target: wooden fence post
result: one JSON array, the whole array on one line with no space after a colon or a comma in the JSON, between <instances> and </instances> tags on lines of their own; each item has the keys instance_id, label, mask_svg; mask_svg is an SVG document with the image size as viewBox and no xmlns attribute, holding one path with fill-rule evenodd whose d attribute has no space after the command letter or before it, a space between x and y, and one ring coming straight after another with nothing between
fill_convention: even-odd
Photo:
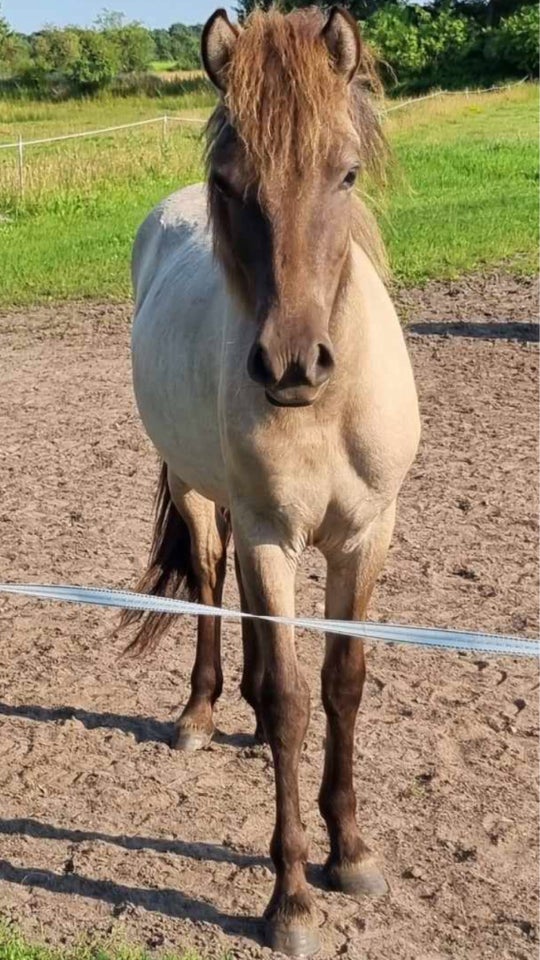
<instances>
[{"instance_id":1,"label":"wooden fence post","mask_svg":"<svg viewBox=\"0 0 540 960\"><path fill-rule=\"evenodd\" d=\"M24 143L21 135L19 135L18 142L18 164L19 188L21 197L24 197L25 183L24 158Z\"/></svg>"}]
</instances>

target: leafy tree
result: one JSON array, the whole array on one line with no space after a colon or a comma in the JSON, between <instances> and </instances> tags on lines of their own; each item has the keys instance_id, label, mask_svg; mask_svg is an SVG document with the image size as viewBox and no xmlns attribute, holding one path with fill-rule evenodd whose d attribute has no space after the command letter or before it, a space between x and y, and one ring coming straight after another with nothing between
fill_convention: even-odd
<instances>
[{"instance_id":1,"label":"leafy tree","mask_svg":"<svg viewBox=\"0 0 540 960\"><path fill-rule=\"evenodd\" d=\"M511 76L538 75L539 16L535 0L403 0L344 0L343 4L362 24L362 32L380 56L387 86L395 86L396 76L400 90L418 90L434 86L458 88L473 84L489 83ZM17 77L17 83L32 86L45 96L50 96L55 84L62 93L71 86L87 91L97 90L111 83L121 73L146 71L152 59L174 60L181 69L198 68L201 27L174 23L168 29L150 31L140 23L127 21L123 14L104 9L92 30L69 27L62 29L51 26L29 37L14 34L0 11L0 77ZM277 0L284 11L309 5L314 0ZM237 0L237 12L242 19L254 8L256 0ZM260 8L269 8L271 0L258 0ZM131 80L132 89L138 84Z\"/></svg>"},{"instance_id":2,"label":"leafy tree","mask_svg":"<svg viewBox=\"0 0 540 960\"><path fill-rule=\"evenodd\" d=\"M104 8L100 14L95 18L95 25L97 29L104 32L121 30L125 26L126 18L122 12L114 11Z\"/></svg>"},{"instance_id":3,"label":"leafy tree","mask_svg":"<svg viewBox=\"0 0 540 960\"><path fill-rule=\"evenodd\" d=\"M441 66L446 67L449 59L458 60L470 44L471 30L466 20L443 9L435 16L423 7L384 6L364 24L364 34L383 64L388 65L398 80L418 78L427 71L434 76L439 72Z\"/></svg>"},{"instance_id":4,"label":"leafy tree","mask_svg":"<svg viewBox=\"0 0 540 960\"><path fill-rule=\"evenodd\" d=\"M91 92L100 89L109 85L118 73L120 65L120 56L117 44L110 37L107 33L93 30L78 30L79 48L79 53L77 57L67 68L66 74L80 90Z\"/></svg>"},{"instance_id":5,"label":"leafy tree","mask_svg":"<svg viewBox=\"0 0 540 960\"><path fill-rule=\"evenodd\" d=\"M525 6L537 6L537 0L431 0L428 9L436 14L440 11L447 10L455 14L474 20L481 26L493 26L498 24L501 19L509 17Z\"/></svg>"},{"instance_id":6,"label":"leafy tree","mask_svg":"<svg viewBox=\"0 0 540 960\"><path fill-rule=\"evenodd\" d=\"M171 25L169 29L171 54L179 69L197 69L200 65L200 54L199 50L200 38L198 31L181 23L176 23Z\"/></svg>"},{"instance_id":7,"label":"leafy tree","mask_svg":"<svg viewBox=\"0 0 540 960\"><path fill-rule=\"evenodd\" d=\"M340 5L347 10L358 20L364 20L385 4L385 0L342 0ZM238 0L235 10L241 22L257 7L266 10L272 6L273 0ZM278 5L285 13L297 8L315 5L323 7L330 6L325 0L278 0ZM386 0L387 4L393 0Z\"/></svg>"},{"instance_id":8,"label":"leafy tree","mask_svg":"<svg viewBox=\"0 0 540 960\"><path fill-rule=\"evenodd\" d=\"M33 35L31 43L31 55L34 67L44 73L64 72L76 61L80 54L79 36L76 30L70 28L62 29L51 27L43 30Z\"/></svg>"},{"instance_id":9,"label":"leafy tree","mask_svg":"<svg viewBox=\"0 0 540 960\"><path fill-rule=\"evenodd\" d=\"M13 73L18 64L25 59L25 54L27 54L27 45L21 37L13 32L6 19L2 14L1 5L0 6L0 75Z\"/></svg>"},{"instance_id":10,"label":"leafy tree","mask_svg":"<svg viewBox=\"0 0 540 960\"><path fill-rule=\"evenodd\" d=\"M96 29L117 47L119 62L119 69L124 72L141 72L147 69L155 54L155 47L151 31L138 21L128 22L125 15L121 12L104 9L95 22Z\"/></svg>"},{"instance_id":11,"label":"leafy tree","mask_svg":"<svg viewBox=\"0 0 540 960\"><path fill-rule=\"evenodd\" d=\"M131 23L123 26L119 29L105 32L116 44L119 50L120 70L127 72L141 72L147 70L155 54L155 45L150 31L142 25L137 23Z\"/></svg>"},{"instance_id":12,"label":"leafy tree","mask_svg":"<svg viewBox=\"0 0 540 960\"><path fill-rule=\"evenodd\" d=\"M6 19L2 14L2 9L0 5L0 57L2 57L4 52L5 46L12 34L11 29Z\"/></svg>"},{"instance_id":13,"label":"leafy tree","mask_svg":"<svg viewBox=\"0 0 540 960\"><path fill-rule=\"evenodd\" d=\"M152 37L155 48L155 56L157 60L165 61L174 59L171 47L171 38L168 30L164 29L156 29L152 31Z\"/></svg>"},{"instance_id":14,"label":"leafy tree","mask_svg":"<svg viewBox=\"0 0 540 960\"><path fill-rule=\"evenodd\" d=\"M539 46L540 21L539 8L535 6L523 6L511 15L500 22L499 27L491 41L491 49L499 61L505 62L520 75L538 76L540 51Z\"/></svg>"}]
</instances>

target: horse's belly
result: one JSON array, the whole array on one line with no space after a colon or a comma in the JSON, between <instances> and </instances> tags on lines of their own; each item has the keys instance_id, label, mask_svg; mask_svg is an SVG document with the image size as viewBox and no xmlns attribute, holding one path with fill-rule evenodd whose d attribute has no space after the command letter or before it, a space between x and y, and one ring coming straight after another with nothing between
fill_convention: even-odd
<instances>
[{"instance_id":1,"label":"horse's belly","mask_svg":"<svg viewBox=\"0 0 540 960\"><path fill-rule=\"evenodd\" d=\"M228 503L218 417L218 356L214 365L208 361L213 349L219 352L219 345L211 342L210 331L205 343L201 327L197 332L193 323L163 322L162 314L148 315L144 310L135 318L132 340L133 384L138 409L145 428L157 451L179 480L202 495L224 506Z\"/></svg>"}]
</instances>

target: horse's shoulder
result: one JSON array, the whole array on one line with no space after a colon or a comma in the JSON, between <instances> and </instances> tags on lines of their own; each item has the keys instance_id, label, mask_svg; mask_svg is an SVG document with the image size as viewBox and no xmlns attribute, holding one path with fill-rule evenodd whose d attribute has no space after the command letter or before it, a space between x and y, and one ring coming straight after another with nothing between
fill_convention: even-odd
<instances>
[{"instance_id":1,"label":"horse's shoulder","mask_svg":"<svg viewBox=\"0 0 540 960\"><path fill-rule=\"evenodd\" d=\"M137 301L144 297L151 283L160 282L160 277L172 270L177 273L182 264L191 271L211 253L211 240L209 231L205 188L203 184L196 184L177 191L160 202L145 219L137 231L132 254L132 278Z\"/></svg>"},{"instance_id":2,"label":"horse's shoulder","mask_svg":"<svg viewBox=\"0 0 540 960\"><path fill-rule=\"evenodd\" d=\"M198 227L206 230L208 226L207 201L206 189L204 183L197 183L179 190L164 199L156 208L159 225L163 231L182 231Z\"/></svg>"},{"instance_id":3,"label":"horse's shoulder","mask_svg":"<svg viewBox=\"0 0 540 960\"><path fill-rule=\"evenodd\" d=\"M203 235L208 234L208 221L205 189L203 184L195 184L173 193L156 205L138 229L134 247L134 254L140 253L157 241L162 244L172 242L176 245L196 234Z\"/></svg>"}]
</instances>

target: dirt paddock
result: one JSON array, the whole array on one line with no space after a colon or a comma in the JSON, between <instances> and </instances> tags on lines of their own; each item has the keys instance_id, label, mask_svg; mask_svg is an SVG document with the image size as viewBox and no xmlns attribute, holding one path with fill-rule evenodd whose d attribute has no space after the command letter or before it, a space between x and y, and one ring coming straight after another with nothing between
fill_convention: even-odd
<instances>
[{"instance_id":1,"label":"dirt paddock","mask_svg":"<svg viewBox=\"0 0 540 960\"><path fill-rule=\"evenodd\" d=\"M193 655L193 622L179 622L152 660L119 661L122 644L109 639L115 614L87 608L0 598L0 914L14 919L32 938L58 943L113 934L154 948L197 949L207 958L270 956L260 942L259 918L273 885L267 851L273 819L273 777L268 750L251 743L252 719L239 695L240 647L238 626L225 626L225 690L218 709L219 735L208 751L191 756L170 752L171 723L185 697ZM322 770L324 721L318 683L322 646L320 637L303 633L297 642L312 690L312 720L301 766L302 813L310 836L310 876L322 931L322 957L358 960L523 960L537 956L536 901L537 668L532 661L434 652L369 643L367 686L357 734L356 771L359 813L367 841L380 853L392 891L384 900L360 902L320 889L320 866L326 855L326 837L315 802ZM370 610L373 619L534 635L536 627L536 284L493 275L455 284L437 284L399 296L420 393L423 422L422 449L403 491L393 549ZM147 551L156 462L135 414L130 385L128 307L86 303L15 312L0 317L0 579L133 586ZM324 569L316 554L308 554L298 580L298 611L314 616L323 612ZM226 602L237 602L231 579Z\"/></svg>"}]
</instances>

